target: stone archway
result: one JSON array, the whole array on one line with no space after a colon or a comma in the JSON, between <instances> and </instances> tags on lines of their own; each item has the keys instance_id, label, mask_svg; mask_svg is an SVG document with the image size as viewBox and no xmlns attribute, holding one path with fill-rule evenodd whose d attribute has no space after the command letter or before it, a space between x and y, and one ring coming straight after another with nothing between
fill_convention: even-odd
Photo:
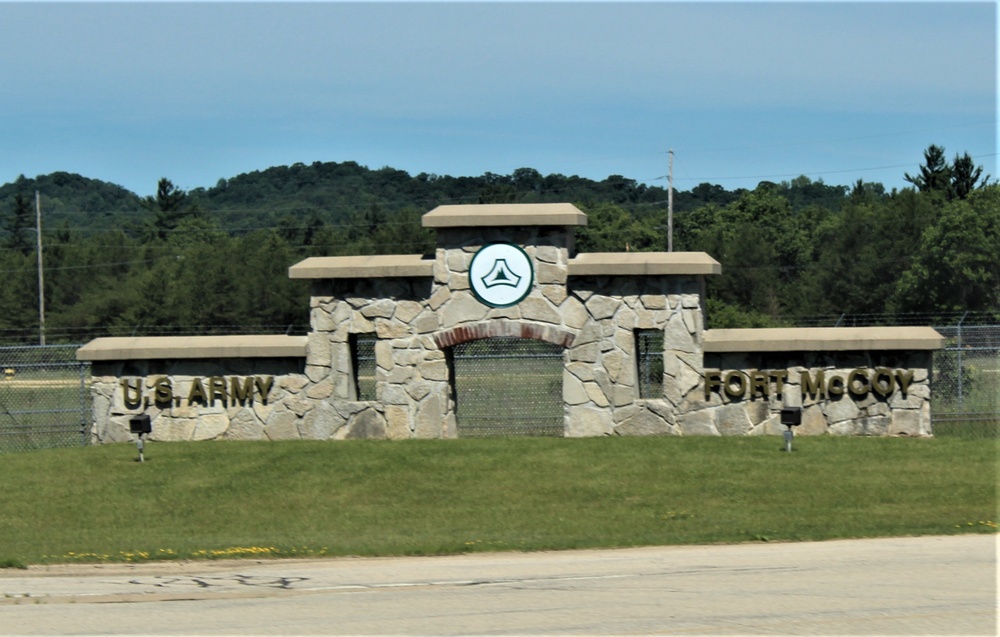
<instances>
[{"instance_id":1,"label":"stone archway","mask_svg":"<svg viewBox=\"0 0 1000 637\"><path fill-rule=\"evenodd\" d=\"M563 347L546 341L517 337L500 336L461 342L450 348L452 394L455 399L455 411L458 437L549 436L564 436L564 406L562 389L564 362Z\"/></svg>"}]
</instances>

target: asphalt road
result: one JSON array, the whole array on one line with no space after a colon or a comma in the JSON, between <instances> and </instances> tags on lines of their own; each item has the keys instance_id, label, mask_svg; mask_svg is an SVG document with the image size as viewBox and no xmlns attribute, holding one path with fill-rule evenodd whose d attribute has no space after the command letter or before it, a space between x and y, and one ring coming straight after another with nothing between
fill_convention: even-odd
<instances>
[{"instance_id":1,"label":"asphalt road","mask_svg":"<svg viewBox=\"0 0 1000 637\"><path fill-rule=\"evenodd\" d=\"M997 535L957 536L790 543L527 553L477 554L447 557L262 561L193 562L169 564L37 567L24 571L0 571L0 635L82 634L207 635L624 635L647 634L997 635Z\"/></svg>"}]
</instances>

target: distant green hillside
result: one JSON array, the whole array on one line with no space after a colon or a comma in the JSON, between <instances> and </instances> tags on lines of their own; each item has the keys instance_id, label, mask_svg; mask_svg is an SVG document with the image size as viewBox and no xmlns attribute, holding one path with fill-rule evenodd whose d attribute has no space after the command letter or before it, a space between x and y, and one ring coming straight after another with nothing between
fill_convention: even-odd
<instances>
[{"instance_id":1,"label":"distant green hillside","mask_svg":"<svg viewBox=\"0 0 1000 637\"><path fill-rule=\"evenodd\" d=\"M157 195L144 198L114 184L63 172L16 180L0 188L0 342L33 342L39 337L38 286L34 192L42 194L46 324L50 342L81 342L98 335L302 332L308 329L308 285L288 278L288 267L308 256L402 253L425 254L434 249L434 234L421 226L420 216L440 204L573 202L588 215L588 226L576 230L576 248L582 252L667 250L667 191L617 174L600 181L521 168L508 175L458 177L408 173L388 167L373 170L350 161L274 167L219 180L216 186L183 192L165 178L157 184ZM761 182L755 189L730 191L708 182L674 194L673 246L676 251L704 251L720 261L723 273L707 282L707 314L710 327L780 325L848 314L987 312L1000 317L1000 187L968 169L972 159L934 161L929 148L914 187L887 193L881 184L858 182L849 188L801 177L782 183Z\"/></svg>"},{"instance_id":2,"label":"distant green hillside","mask_svg":"<svg viewBox=\"0 0 1000 637\"><path fill-rule=\"evenodd\" d=\"M88 230L104 230L142 225L149 212L143 208L141 198L124 188L102 181L64 172L56 172L31 179L21 176L13 182L0 186L0 217L6 216L11 210L15 197L19 194L31 201L34 210L34 192L39 191L43 199L44 220L46 227L54 228L66 225L72 228L84 228Z\"/></svg>"},{"instance_id":3,"label":"distant green hillside","mask_svg":"<svg viewBox=\"0 0 1000 637\"><path fill-rule=\"evenodd\" d=\"M558 174L543 175L532 168L519 168L508 176L489 173L474 177L456 177L421 173L416 176L388 167L373 170L353 162L317 162L273 167L219 180L215 187L195 189L186 193L188 203L197 207L202 216L229 233L240 234L259 228L330 224L346 224L372 218L376 220L403 210L420 214L442 204L523 202L570 202L585 206L608 203L631 207L639 217L654 209L666 209L667 191L663 187L649 186L617 174L600 181ZM45 225L54 228L65 224L72 230L90 233L115 228L134 233L151 221L151 213L139 196L119 186L70 173L60 172L31 178L22 177L0 187L0 216L8 214L17 193L32 200L36 189L42 193ZM742 191L728 191L717 185L702 184L688 192L675 191L674 206L678 213L711 203L722 206L734 201ZM843 189L835 186L834 192L842 195Z\"/></svg>"}]
</instances>

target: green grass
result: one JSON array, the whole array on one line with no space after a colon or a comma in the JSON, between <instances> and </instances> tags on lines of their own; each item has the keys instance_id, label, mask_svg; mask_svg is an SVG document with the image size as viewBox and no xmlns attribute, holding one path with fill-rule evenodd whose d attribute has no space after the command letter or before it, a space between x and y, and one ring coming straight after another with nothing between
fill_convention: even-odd
<instances>
[{"instance_id":1,"label":"green grass","mask_svg":"<svg viewBox=\"0 0 1000 637\"><path fill-rule=\"evenodd\" d=\"M464 439L441 441L245 442L147 444L145 463L137 463L137 449L127 444L6 454L0 467L0 562L11 564L249 556L441 554L483 550L527 550L957 533L996 531L997 442L951 439L796 438L794 453L782 453L780 438L724 438Z\"/></svg>"}]
</instances>

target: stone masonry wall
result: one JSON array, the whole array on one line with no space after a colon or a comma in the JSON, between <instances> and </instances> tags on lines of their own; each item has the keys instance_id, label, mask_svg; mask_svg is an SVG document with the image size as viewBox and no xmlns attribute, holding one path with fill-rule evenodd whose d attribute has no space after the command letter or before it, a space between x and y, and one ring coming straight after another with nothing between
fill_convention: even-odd
<instances>
[{"instance_id":1,"label":"stone masonry wall","mask_svg":"<svg viewBox=\"0 0 1000 637\"><path fill-rule=\"evenodd\" d=\"M781 370L787 372L787 379L783 379L784 390L779 397L775 380L769 378L767 398L759 396L734 398L722 390L712 392L706 402L701 385L690 397L692 404L701 401L705 408L691 412L688 418L698 421L704 433L722 435L776 434L785 430L779 418L782 407L801 407L803 423L794 430L798 434L927 436L931 434L930 385L931 353L926 351L912 352L861 352L745 354L705 354L705 370L740 370L746 377L759 370ZM814 382L821 371L825 379L837 378L846 382L842 394L823 396L819 391L803 393L803 375L808 373ZM871 387L871 379L876 370L882 370L879 381L886 396ZM853 392L846 384L854 370L863 370ZM897 378L901 374L907 382L905 392Z\"/></svg>"},{"instance_id":2,"label":"stone masonry wall","mask_svg":"<svg viewBox=\"0 0 1000 637\"><path fill-rule=\"evenodd\" d=\"M475 339L505 336L543 340L564 347L562 390L565 436L634 435L745 435L781 433L780 408L803 407L802 434L925 435L930 433L929 385L930 353L852 353L720 354L703 352L702 276L569 276L571 229L559 227L439 229L432 276L320 280L313 283L305 359L252 359L95 362L93 369L95 442L129 441L129 417L144 412L153 417L153 440L247 439L450 438L459 435L449 353L452 346ZM490 308L475 297L468 282L472 257L485 244L502 241L521 245L533 264L535 281L526 298L512 307ZM829 398L801 396L803 373L845 377L858 368L910 369L905 392L836 395ZM782 397L772 380L766 396L734 397L723 390L705 392L705 370L736 371L749 378L759 370L784 370ZM663 390L640 398L635 330L663 330ZM375 335L375 400L358 400L353 359L355 339L361 334Z\"/></svg>"},{"instance_id":3,"label":"stone masonry wall","mask_svg":"<svg viewBox=\"0 0 1000 637\"><path fill-rule=\"evenodd\" d=\"M147 361L95 362L92 369L92 391L94 422L91 439L95 443L123 442L131 440L129 421L135 414L148 413L153 423L150 439L156 441L177 441L218 439L249 440L336 439L356 436L361 432L379 437L379 432L367 430L371 420L364 409L339 410L320 396L327 386L311 382L305 373L303 359L226 359L219 361L165 360ZM227 395L208 396L205 400L191 401L193 383L210 388L212 379L222 379ZM237 397L231 389L234 377L240 385L250 379L252 396ZM173 400L157 400L157 384L168 383ZM265 397L259 388L267 388ZM137 403L128 399L140 398Z\"/></svg>"},{"instance_id":4,"label":"stone masonry wall","mask_svg":"<svg viewBox=\"0 0 1000 637\"><path fill-rule=\"evenodd\" d=\"M341 413L364 408L373 410L372 418L390 439L457 437L455 405L451 390L447 348L464 341L493 336L509 336L541 339L565 347L566 365L563 381L565 435L584 436L618 433L672 433L668 405L637 399L634 329L666 329L670 336L667 341L672 356L699 357L701 281L695 277L569 277L565 229L527 228L505 233L486 231L486 241L519 241L534 264L536 283L527 297L514 307L490 308L475 298L467 279L472 257L485 241L481 230L443 230L438 233L446 247L437 249L433 279L383 279L318 282L314 287L306 373L311 383L331 388L328 401ZM350 363L352 334L376 334L376 401L358 403Z\"/></svg>"}]
</instances>

